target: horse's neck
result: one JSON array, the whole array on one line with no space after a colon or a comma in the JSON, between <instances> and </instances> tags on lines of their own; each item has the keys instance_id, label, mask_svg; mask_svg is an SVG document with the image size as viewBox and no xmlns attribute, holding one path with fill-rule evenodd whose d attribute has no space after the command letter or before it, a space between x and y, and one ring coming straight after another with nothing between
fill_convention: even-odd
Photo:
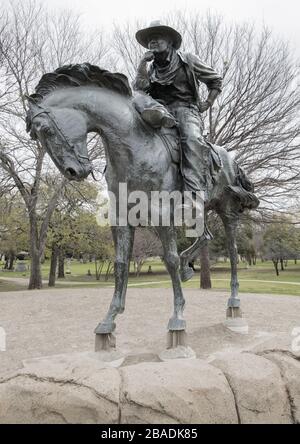
<instances>
[{"instance_id":1,"label":"horse's neck","mask_svg":"<svg viewBox=\"0 0 300 444\"><path fill-rule=\"evenodd\" d=\"M153 145L153 134L147 134L139 123L139 119L131 101L130 97L122 96L105 88L89 87L76 87L74 88L67 88L53 93L52 98L45 105L76 109L84 113L86 117L87 121L88 132L98 132L102 137L105 147L107 161L110 167L118 177L126 175L126 171L132 164L133 158L141 157L144 149L147 156L149 151L149 144Z\"/></svg>"},{"instance_id":2,"label":"horse's neck","mask_svg":"<svg viewBox=\"0 0 300 444\"><path fill-rule=\"evenodd\" d=\"M78 87L62 89L54 92L45 103L46 105L70 108L76 109L82 111L86 114L89 131L97 131L104 134L107 140L113 135L117 138L125 137L131 132L134 125L134 114L130 98L119 94L105 88L92 87L83 86L85 87Z\"/></svg>"}]
</instances>

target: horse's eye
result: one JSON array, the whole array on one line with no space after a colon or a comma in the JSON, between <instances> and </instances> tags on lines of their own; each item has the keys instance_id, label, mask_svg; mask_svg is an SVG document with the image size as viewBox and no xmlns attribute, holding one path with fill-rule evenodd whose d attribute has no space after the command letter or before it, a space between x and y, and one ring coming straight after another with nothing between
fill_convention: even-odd
<instances>
[{"instance_id":1,"label":"horse's eye","mask_svg":"<svg viewBox=\"0 0 300 444\"><path fill-rule=\"evenodd\" d=\"M34 130L31 129L30 134L31 139L36 141L37 139L37 135Z\"/></svg>"},{"instance_id":2,"label":"horse's eye","mask_svg":"<svg viewBox=\"0 0 300 444\"><path fill-rule=\"evenodd\" d=\"M49 127L44 127L43 130L44 133L49 136L54 134L52 129Z\"/></svg>"}]
</instances>

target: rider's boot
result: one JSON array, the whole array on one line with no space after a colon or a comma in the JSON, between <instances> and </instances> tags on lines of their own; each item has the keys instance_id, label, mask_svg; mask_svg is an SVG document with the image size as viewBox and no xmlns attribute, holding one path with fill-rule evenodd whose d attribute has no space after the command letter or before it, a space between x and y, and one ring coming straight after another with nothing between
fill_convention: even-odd
<instances>
[{"instance_id":1,"label":"rider's boot","mask_svg":"<svg viewBox=\"0 0 300 444\"><path fill-rule=\"evenodd\" d=\"M213 237L208 228L205 219L204 205L207 200L207 190L205 189L202 193L201 199L197 198L196 192L185 194L184 203L182 207L184 212L184 220L187 227L186 232L186 237L191 237L198 238L197 243L200 247L208 241L212 240ZM180 273L182 282L186 282L192 278L194 274L194 270L189 266L190 255L186 255L184 251L180 257Z\"/></svg>"},{"instance_id":2,"label":"rider's boot","mask_svg":"<svg viewBox=\"0 0 300 444\"><path fill-rule=\"evenodd\" d=\"M201 237L204 231L204 205L207 198L206 191L202 191L201 195L196 192L184 192L184 202L182 206L183 213L184 217L184 221L187 228L187 232L189 232L192 234L187 234L187 237Z\"/></svg>"}]
</instances>

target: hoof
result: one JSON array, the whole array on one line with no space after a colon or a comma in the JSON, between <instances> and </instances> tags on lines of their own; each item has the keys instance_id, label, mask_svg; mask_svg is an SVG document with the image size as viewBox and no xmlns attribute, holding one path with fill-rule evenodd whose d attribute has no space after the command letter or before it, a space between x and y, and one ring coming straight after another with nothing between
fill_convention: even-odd
<instances>
[{"instance_id":1,"label":"hoof","mask_svg":"<svg viewBox=\"0 0 300 444\"><path fill-rule=\"evenodd\" d=\"M174 317L169 320L169 321L167 329L170 331L181 331L186 329L186 321L182 319L179 319Z\"/></svg>"},{"instance_id":2,"label":"hoof","mask_svg":"<svg viewBox=\"0 0 300 444\"><path fill-rule=\"evenodd\" d=\"M194 274L194 272L191 267L186 267L182 269L181 268L180 277L181 275L181 280L182 282L186 282L193 278Z\"/></svg>"},{"instance_id":3,"label":"hoof","mask_svg":"<svg viewBox=\"0 0 300 444\"><path fill-rule=\"evenodd\" d=\"M94 331L95 334L108 334L113 333L116 327L116 324L114 323L99 323L95 330Z\"/></svg>"}]
</instances>

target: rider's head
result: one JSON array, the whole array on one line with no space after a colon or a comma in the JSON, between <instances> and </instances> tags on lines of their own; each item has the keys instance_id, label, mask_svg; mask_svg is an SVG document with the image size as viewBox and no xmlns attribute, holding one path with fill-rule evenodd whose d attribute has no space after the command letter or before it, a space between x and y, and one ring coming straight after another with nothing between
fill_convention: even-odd
<instances>
[{"instance_id":1,"label":"rider's head","mask_svg":"<svg viewBox=\"0 0 300 444\"><path fill-rule=\"evenodd\" d=\"M162 53L168 50L172 47L173 47L173 41L171 37L165 34L159 33L154 33L149 37L148 44L148 49L152 51L154 52L152 53Z\"/></svg>"},{"instance_id":2,"label":"rider's head","mask_svg":"<svg viewBox=\"0 0 300 444\"><path fill-rule=\"evenodd\" d=\"M149 27L137 31L136 36L137 41L144 47L154 52L158 53L166 51L166 49L173 47L177 50L180 48L182 42L182 38L179 32L173 28L169 26L161 24L162 23L157 20L150 23Z\"/></svg>"}]
</instances>

